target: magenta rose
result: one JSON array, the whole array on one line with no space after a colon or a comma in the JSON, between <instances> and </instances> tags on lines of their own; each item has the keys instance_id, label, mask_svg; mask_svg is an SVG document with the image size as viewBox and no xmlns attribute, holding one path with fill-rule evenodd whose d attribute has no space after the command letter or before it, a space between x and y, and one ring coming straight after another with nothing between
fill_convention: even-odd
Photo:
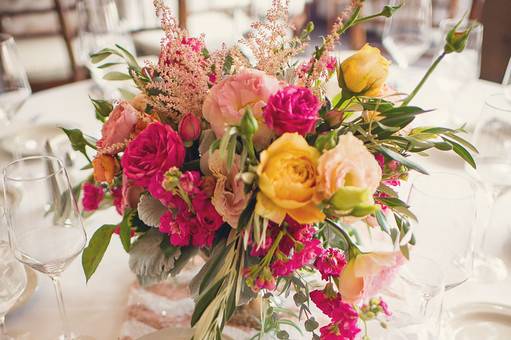
<instances>
[{"instance_id":1,"label":"magenta rose","mask_svg":"<svg viewBox=\"0 0 511 340\"><path fill-rule=\"evenodd\" d=\"M111 112L108 119L102 127L102 138L96 144L101 148L106 148L118 143L123 143L129 138L137 123L138 117L138 113L136 109L131 106L128 102L122 101Z\"/></svg>"},{"instance_id":2,"label":"magenta rose","mask_svg":"<svg viewBox=\"0 0 511 340\"><path fill-rule=\"evenodd\" d=\"M179 167L183 164L185 156L185 148L183 142L176 131L175 132L170 126L157 122L149 125L128 145L121 160L121 164L128 179L132 180L136 184L147 188L153 177L162 172L166 171L171 167Z\"/></svg>"},{"instance_id":3,"label":"magenta rose","mask_svg":"<svg viewBox=\"0 0 511 340\"><path fill-rule=\"evenodd\" d=\"M303 87L290 85L274 93L269 99L263 113L266 124L273 129L279 134L286 132L296 132L302 135L305 135L313 130L318 117L318 112L321 106L320 102L310 89Z\"/></svg>"}]
</instances>

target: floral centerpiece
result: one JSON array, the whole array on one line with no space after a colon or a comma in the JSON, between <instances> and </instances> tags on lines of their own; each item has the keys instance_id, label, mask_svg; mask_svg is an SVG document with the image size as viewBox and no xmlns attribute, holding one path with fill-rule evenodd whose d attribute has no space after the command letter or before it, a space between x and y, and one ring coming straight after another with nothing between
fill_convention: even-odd
<instances>
[{"instance_id":1,"label":"floral centerpiece","mask_svg":"<svg viewBox=\"0 0 511 340\"><path fill-rule=\"evenodd\" d=\"M161 0L154 0L165 33L158 62L142 66L121 46L103 49L91 58L101 68L109 68L108 56L121 56L127 62L127 73L110 72L104 78L114 80L132 79L140 92L114 102L92 99L97 119L103 122L100 140L96 140L76 130L65 130L75 150L83 152L94 172L83 184L83 207L86 212L113 205L122 218L97 229L83 253L82 261L87 281L93 275L114 233L118 234L124 248L130 255L130 266L143 285L176 275L193 256L200 252L207 261L191 284L196 303L191 323L195 330L195 339L220 339L223 327L239 306L258 296L263 299L260 333L273 332L282 340L290 336L281 326L291 322L274 304L274 294L292 294L305 328L316 339L354 339L361 331L361 324L389 313L385 303L377 297L378 291L388 284L415 244L408 220L415 218L406 204L398 198L395 189L413 171L427 172L408 156L433 148L444 151L453 151L475 167L469 151L475 149L458 135L464 130L435 127L409 127L416 117L429 111L409 104L440 60L450 53L462 51L470 30L448 34L444 51L410 95L398 94L385 84L390 62L385 59L377 48L367 45L342 62L333 57L334 46L344 32L355 25L379 17L390 17L399 7L385 6L381 13L361 17L362 0L353 1L334 24L331 31L308 59L294 58L304 50L314 26L308 24L301 33L290 37L286 1L275 0L265 19L254 24L251 32L234 47L211 51L206 48L203 37L190 37L176 22ZM393 251L367 251L357 237L355 225L382 231ZM330 323L320 326L310 310L310 300L330 319ZM315 272L321 275L322 287L312 290L306 277ZM329 97L325 91L327 82L338 84L338 93Z\"/></svg>"}]
</instances>

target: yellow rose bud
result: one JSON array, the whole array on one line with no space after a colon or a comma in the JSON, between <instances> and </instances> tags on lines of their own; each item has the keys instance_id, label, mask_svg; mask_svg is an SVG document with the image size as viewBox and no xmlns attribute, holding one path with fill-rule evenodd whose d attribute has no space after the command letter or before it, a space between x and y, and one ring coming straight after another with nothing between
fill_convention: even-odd
<instances>
[{"instance_id":1,"label":"yellow rose bud","mask_svg":"<svg viewBox=\"0 0 511 340\"><path fill-rule=\"evenodd\" d=\"M342 62L341 67L341 71L339 75L341 86L354 94L374 97L379 95L387 77L390 63L387 59L382 56L380 50L366 43L359 51Z\"/></svg>"},{"instance_id":2,"label":"yellow rose bud","mask_svg":"<svg viewBox=\"0 0 511 340\"><path fill-rule=\"evenodd\" d=\"M315 191L317 179L317 165L320 154L318 150L308 144L302 135L295 133L285 133L275 141L266 150L261 153L261 162L257 169L260 191L257 196L257 202L255 210L257 214L279 224L283 221L287 214L299 223L305 224L318 222L324 220L325 216L312 201Z\"/></svg>"}]
</instances>

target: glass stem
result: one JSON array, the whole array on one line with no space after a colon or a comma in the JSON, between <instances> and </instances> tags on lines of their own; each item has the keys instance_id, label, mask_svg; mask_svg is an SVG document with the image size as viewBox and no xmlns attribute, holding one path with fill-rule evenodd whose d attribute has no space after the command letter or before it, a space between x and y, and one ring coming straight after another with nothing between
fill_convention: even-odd
<instances>
[{"instance_id":1,"label":"glass stem","mask_svg":"<svg viewBox=\"0 0 511 340\"><path fill-rule=\"evenodd\" d=\"M64 302L60 278L60 275L52 275L51 278L54 285L60 316L62 325L63 337L66 340L72 339L71 333L70 333L68 320Z\"/></svg>"},{"instance_id":2,"label":"glass stem","mask_svg":"<svg viewBox=\"0 0 511 340\"><path fill-rule=\"evenodd\" d=\"M0 314L0 338L7 335L6 331L5 320L6 315L4 314Z\"/></svg>"}]
</instances>

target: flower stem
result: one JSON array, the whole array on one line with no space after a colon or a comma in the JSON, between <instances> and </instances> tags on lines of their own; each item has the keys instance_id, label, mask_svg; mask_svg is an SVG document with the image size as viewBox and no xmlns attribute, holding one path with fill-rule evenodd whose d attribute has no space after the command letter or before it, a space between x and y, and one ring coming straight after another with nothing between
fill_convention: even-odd
<instances>
[{"instance_id":1,"label":"flower stem","mask_svg":"<svg viewBox=\"0 0 511 340\"><path fill-rule=\"evenodd\" d=\"M440 62L445 56L447 54L445 51L440 54L429 68L426 73L421 80L414 89L403 102L400 106L406 106L416 95L430 76L432 73L436 68Z\"/></svg>"}]
</instances>

